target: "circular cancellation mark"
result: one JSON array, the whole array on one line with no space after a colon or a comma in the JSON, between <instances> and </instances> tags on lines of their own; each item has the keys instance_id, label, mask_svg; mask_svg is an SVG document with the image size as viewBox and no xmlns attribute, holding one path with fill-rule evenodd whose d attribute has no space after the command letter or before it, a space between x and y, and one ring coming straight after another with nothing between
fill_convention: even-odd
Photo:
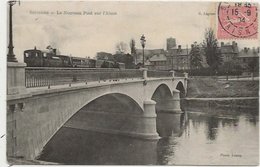
<instances>
[{"instance_id":1,"label":"circular cancellation mark","mask_svg":"<svg viewBox=\"0 0 260 167\"><path fill-rule=\"evenodd\" d=\"M257 5L252 3L244 2L237 2L239 3L231 2L220 2L218 8L218 28L222 29L218 35L219 38L227 38L231 36L237 38L250 38L256 36L258 28L258 24L257 15L258 17L257 9Z\"/></svg>"}]
</instances>

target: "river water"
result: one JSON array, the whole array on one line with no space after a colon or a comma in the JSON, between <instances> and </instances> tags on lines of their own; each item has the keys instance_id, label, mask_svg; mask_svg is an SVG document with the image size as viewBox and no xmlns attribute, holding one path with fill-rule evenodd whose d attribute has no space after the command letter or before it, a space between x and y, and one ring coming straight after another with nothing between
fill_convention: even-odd
<instances>
[{"instance_id":1,"label":"river water","mask_svg":"<svg viewBox=\"0 0 260 167\"><path fill-rule=\"evenodd\" d=\"M167 120L156 120L165 122L164 127L159 127L164 133L163 137L157 141L152 141L142 140L114 135L110 135L63 127L57 133L49 142L44 149L39 159L41 160L66 164L118 165L145 165L149 164L158 165L257 165L259 161L259 129L258 114L251 114L256 112L241 111L237 112L233 110L225 109L219 112L212 108L210 112L191 111L187 111L184 117L180 133L171 135L171 131L176 127L172 127L170 116L163 116L158 118Z\"/></svg>"}]
</instances>

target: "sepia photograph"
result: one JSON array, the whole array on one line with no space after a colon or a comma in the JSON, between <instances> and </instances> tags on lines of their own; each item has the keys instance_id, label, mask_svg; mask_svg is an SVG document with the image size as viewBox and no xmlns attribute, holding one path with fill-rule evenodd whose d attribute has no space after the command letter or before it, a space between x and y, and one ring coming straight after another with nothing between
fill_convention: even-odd
<instances>
[{"instance_id":1,"label":"sepia photograph","mask_svg":"<svg viewBox=\"0 0 260 167\"><path fill-rule=\"evenodd\" d=\"M38 1L16 0L6 0L3 4L3 11L6 15L2 17L6 31L1 35L7 37L1 47L3 64L0 69L2 78L6 84L2 91L1 108L5 120L1 122L0 140L6 166L20 165L140 165L208 166L213 165L238 166L259 165L259 57L260 53L259 20L259 2L255 1L104 1L56 1L44 0Z\"/></svg>"}]
</instances>

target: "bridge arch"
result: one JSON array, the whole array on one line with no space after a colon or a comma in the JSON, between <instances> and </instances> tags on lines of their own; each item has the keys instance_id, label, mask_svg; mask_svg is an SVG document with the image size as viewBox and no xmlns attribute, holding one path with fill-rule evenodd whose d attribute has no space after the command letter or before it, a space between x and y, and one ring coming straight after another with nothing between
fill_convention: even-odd
<instances>
[{"instance_id":1,"label":"bridge arch","mask_svg":"<svg viewBox=\"0 0 260 167\"><path fill-rule=\"evenodd\" d=\"M163 84L165 83L161 84L157 87L152 95L151 99L157 102L157 103L161 102L165 99L167 98L171 98L172 97L172 93L170 88L165 84Z\"/></svg>"},{"instance_id":2,"label":"bridge arch","mask_svg":"<svg viewBox=\"0 0 260 167\"><path fill-rule=\"evenodd\" d=\"M180 91L180 98L184 98L186 95L186 91L184 87L184 84L180 81L179 81L176 86L176 89Z\"/></svg>"},{"instance_id":3,"label":"bridge arch","mask_svg":"<svg viewBox=\"0 0 260 167\"><path fill-rule=\"evenodd\" d=\"M72 115L62 126L81 129L86 130L93 130L97 128L97 126L102 129L106 127L111 127L115 125L111 125L115 123L119 125L127 124L131 126L131 121L126 121L127 117L132 118L143 113L143 110L139 104L134 99L129 96L125 94L119 93L109 93L100 96L88 102L81 108ZM123 120L125 122L119 122ZM105 123L111 123L110 125ZM113 128L118 129L114 127ZM120 129L120 127L117 128Z\"/></svg>"},{"instance_id":4,"label":"bridge arch","mask_svg":"<svg viewBox=\"0 0 260 167\"><path fill-rule=\"evenodd\" d=\"M125 94L119 93L109 93L100 96L91 101L86 103L83 107L72 115L55 133L49 140L46 144L44 148L48 148L48 143L50 143L54 140L55 142L55 136L61 129L68 128L98 132L105 133L113 134L117 134L121 132L129 133L133 131L133 128L135 128L137 123L136 118L143 114L143 110L139 104L135 100L129 96Z\"/></svg>"},{"instance_id":5,"label":"bridge arch","mask_svg":"<svg viewBox=\"0 0 260 167\"><path fill-rule=\"evenodd\" d=\"M139 114L143 112L139 101L139 103L134 99L128 95L122 93L118 93L114 92L115 93L108 93L100 96L88 102L78 111L74 114L74 115L78 112L82 111L83 110L90 110L100 112L98 111L107 112L118 112L116 113L122 112L126 113L127 111L130 115L132 113Z\"/></svg>"},{"instance_id":6,"label":"bridge arch","mask_svg":"<svg viewBox=\"0 0 260 167\"><path fill-rule=\"evenodd\" d=\"M152 95L151 99L155 101L156 103L155 108L157 113L162 111L164 107L168 101L168 100L172 98L172 92L170 88L164 83L162 84L161 84L157 87Z\"/></svg>"}]
</instances>

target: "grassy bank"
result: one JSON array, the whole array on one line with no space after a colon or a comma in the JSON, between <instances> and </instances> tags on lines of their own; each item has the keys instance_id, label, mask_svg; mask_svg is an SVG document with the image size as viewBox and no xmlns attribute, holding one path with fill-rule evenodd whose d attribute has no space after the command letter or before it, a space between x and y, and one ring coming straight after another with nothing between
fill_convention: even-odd
<instances>
[{"instance_id":1,"label":"grassy bank","mask_svg":"<svg viewBox=\"0 0 260 167\"><path fill-rule=\"evenodd\" d=\"M222 80L218 80L211 78L190 78L188 82L188 90L187 97L198 98L204 98L225 97L258 97L259 87L259 81L254 81L250 80L246 81L234 81L236 80L230 81Z\"/></svg>"}]
</instances>

